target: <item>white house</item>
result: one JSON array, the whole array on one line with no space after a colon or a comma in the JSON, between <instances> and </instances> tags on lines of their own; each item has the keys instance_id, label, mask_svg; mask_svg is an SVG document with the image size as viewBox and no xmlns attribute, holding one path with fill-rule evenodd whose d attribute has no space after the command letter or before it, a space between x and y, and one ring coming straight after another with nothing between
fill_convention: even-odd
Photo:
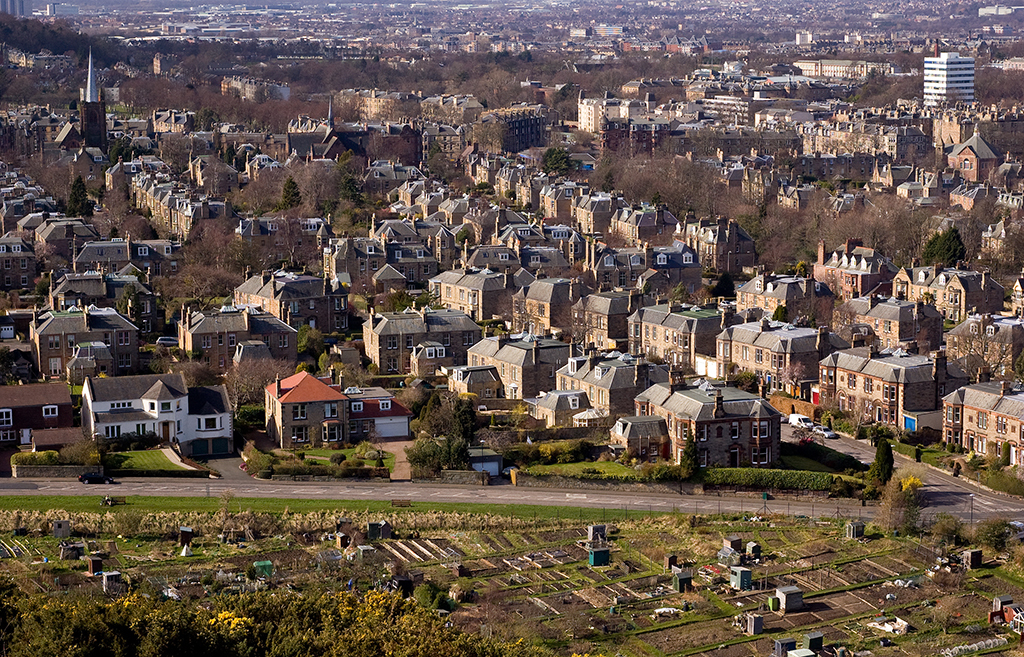
<instances>
[{"instance_id":1,"label":"white house","mask_svg":"<svg viewBox=\"0 0 1024 657\"><path fill-rule=\"evenodd\" d=\"M203 456L233 452L231 406L224 385L188 388L181 373L103 378L87 377L82 390L82 414L84 427L97 436L114 437L130 433L154 433L164 441L178 445L183 456Z\"/></svg>"}]
</instances>

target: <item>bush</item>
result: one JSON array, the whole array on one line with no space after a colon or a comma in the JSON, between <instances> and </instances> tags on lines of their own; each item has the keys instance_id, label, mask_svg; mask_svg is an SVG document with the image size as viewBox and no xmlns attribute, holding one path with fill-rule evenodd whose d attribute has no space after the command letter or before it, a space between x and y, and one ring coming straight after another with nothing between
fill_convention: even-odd
<instances>
[{"instance_id":1,"label":"bush","mask_svg":"<svg viewBox=\"0 0 1024 657\"><path fill-rule=\"evenodd\" d=\"M86 440L84 439L67 445L61 449L59 454L60 462L64 464L85 465L98 465L102 462L98 447L94 440Z\"/></svg>"},{"instance_id":2,"label":"bush","mask_svg":"<svg viewBox=\"0 0 1024 657\"><path fill-rule=\"evenodd\" d=\"M11 455L11 461L12 465L40 466L46 466L59 465L61 462L57 451L49 450L40 452L21 452Z\"/></svg>"},{"instance_id":3,"label":"bush","mask_svg":"<svg viewBox=\"0 0 1024 657\"><path fill-rule=\"evenodd\" d=\"M260 478L266 470L272 473L277 459L271 454L263 452L254 447L250 442L242 453L247 465L247 470L250 474L259 473Z\"/></svg>"},{"instance_id":4,"label":"bush","mask_svg":"<svg viewBox=\"0 0 1024 657\"><path fill-rule=\"evenodd\" d=\"M341 465L346 459L345 453L340 452L336 452L330 456L330 462L335 465Z\"/></svg>"},{"instance_id":5,"label":"bush","mask_svg":"<svg viewBox=\"0 0 1024 657\"><path fill-rule=\"evenodd\" d=\"M981 521L974 530L974 541L991 548L999 553L1006 549L1006 543L1010 533L1010 527L1008 521L998 518Z\"/></svg>"},{"instance_id":6,"label":"bush","mask_svg":"<svg viewBox=\"0 0 1024 657\"><path fill-rule=\"evenodd\" d=\"M711 468L704 472L703 479L705 484L714 485L726 485L765 489L805 490L830 491L836 478L831 474L817 472L751 468Z\"/></svg>"}]
</instances>

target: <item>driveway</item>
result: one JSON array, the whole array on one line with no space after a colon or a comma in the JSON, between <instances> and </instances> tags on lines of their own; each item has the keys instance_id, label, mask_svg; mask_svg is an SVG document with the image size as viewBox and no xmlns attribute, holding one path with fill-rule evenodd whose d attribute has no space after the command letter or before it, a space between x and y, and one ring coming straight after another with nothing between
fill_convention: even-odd
<instances>
[{"instance_id":1,"label":"driveway","mask_svg":"<svg viewBox=\"0 0 1024 657\"><path fill-rule=\"evenodd\" d=\"M228 455L207 457L206 461L210 467L220 472L221 476L220 481L225 482L251 483L253 480L246 472L240 469L243 462L242 458L236 453Z\"/></svg>"}]
</instances>

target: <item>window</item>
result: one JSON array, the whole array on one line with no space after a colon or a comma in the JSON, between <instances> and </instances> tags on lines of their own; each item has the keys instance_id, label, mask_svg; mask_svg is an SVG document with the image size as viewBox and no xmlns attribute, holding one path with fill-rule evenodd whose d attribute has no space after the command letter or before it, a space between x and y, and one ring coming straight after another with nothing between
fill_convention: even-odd
<instances>
[{"instance_id":1,"label":"window","mask_svg":"<svg viewBox=\"0 0 1024 657\"><path fill-rule=\"evenodd\" d=\"M138 249L138 256L141 257L147 257L149 254L149 250L147 246L139 246Z\"/></svg>"},{"instance_id":2,"label":"window","mask_svg":"<svg viewBox=\"0 0 1024 657\"><path fill-rule=\"evenodd\" d=\"M412 335L407 335L406 338L405 343L405 347L408 349L412 349L414 345L414 339Z\"/></svg>"},{"instance_id":3,"label":"window","mask_svg":"<svg viewBox=\"0 0 1024 657\"><path fill-rule=\"evenodd\" d=\"M126 331L118 332L118 346L128 346L130 338L130 332Z\"/></svg>"},{"instance_id":4,"label":"window","mask_svg":"<svg viewBox=\"0 0 1024 657\"><path fill-rule=\"evenodd\" d=\"M58 357L49 359L49 371L51 376L59 376L62 371L62 359Z\"/></svg>"},{"instance_id":5,"label":"window","mask_svg":"<svg viewBox=\"0 0 1024 657\"><path fill-rule=\"evenodd\" d=\"M873 393L873 380L869 378L865 378L863 386L866 393Z\"/></svg>"},{"instance_id":6,"label":"window","mask_svg":"<svg viewBox=\"0 0 1024 657\"><path fill-rule=\"evenodd\" d=\"M144 423L137 423L135 429L135 433L141 435L147 433L146 426Z\"/></svg>"},{"instance_id":7,"label":"window","mask_svg":"<svg viewBox=\"0 0 1024 657\"><path fill-rule=\"evenodd\" d=\"M292 407L292 420L305 420L307 417L307 411L306 404L294 404Z\"/></svg>"},{"instance_id":8,"label":"window","mask_svg":"<svg viewBox=\"0 0 1024 657\"><path fill-rule=\"evenodd\" d=\"M738 439L740 434L739 433L739 422L731 422L731 428L730 437L733 439Z\"/></svg>"},{"instance_id":9,"label":"window","mask_svg":"<svg viewBox=\"0 0 1024 657\"><path fill-rule=\"evenodd\" d=\"M118 367L122 369L130 369L132 365L131 362L131 353L119 353L118 356Z\"/></svg>"},{"instance_id":10,"label":"window","mask_svg":"<svg viewBox=\"0 0 1024 657\"><path fill-rule=\"evenodd\" d=\"M579 398L575 396L568 397L569 405L570 409L574 409L574 410L579 408Z\"/></svg>"},{"instance_id":11,"label":"window","mask_svg":"<svg viewBox=\"0 0 1024 657\"><path fill-rule=\"evenodd\" d=\"M380 400L379 405L380 410L384 411L391 410L391 399L383 399L385 400Z\"/></svg>"},{"instance_id":12,"label":"window","mask_svg":"<svg viewBox=\"0 0 1024 657\"><path fill-rule=\"evenodd\" d=\"M308 439L308 427L302 426L293 426L292 429L292 442L306 442Z\"/></svg>"},{"instance_id":13,"label":"window","mask_svg":"<svg viewBox=\"0 0 1024 657\"><path fill-rule=\"evenodd\" d=\"M433 347L429 347L425 349L426 353L426 358L430 359L434 359L436 356L436 352L434 348Z\"/></svg>"},{"instance_id":14,"label":"window","mask_svg":"<svg viewBox=\"0 0 1024 657\"><path fill-rule=\"evenodd\" d=\"M979 413L977 420L977 426L982 429L987 429L987 413Z\"/></svg>"},{"instance_id":15,"label":"window","mask_svg":"<svg viewBox=\"0 0 1024 657\"><path fill-rule=\"evenodd\" d=\"M450 346L451 342L451 338L449 333L445 333L442 338L442 342L445 347Z\"/></svg>"},{"instance_id":16,"label":"window","mask_svg":"<svg viewBox=\"0 0 1024 657\"><path fill-rule=\"evenodd\" d=\"M75 343L75 334L68 334L67 337L67 344L69 349L74 347Z\"/></svg>"},{"instance_id":17,"label":"window","mask_svg":"<svg viewBox=\"0 0 1024 657\"><path fill-rule=\"evenodd\" d=\"M857 379L856 375L852 373L848 375L848 387L851 389L855 389L857 385Z\"/></svg>"},{"instance_id":18,"label":"window","mask_svg":"<svg viewBox=\"0 0 1024 657\"><path fill-rule=\"evenodd\" d=\"M217 429L217 420L216 416L211 418L203 418L203 422L204 424L203 428L206 430L210 430Z\"/></svg>"},{"instance_id":19,"label":"window","mask_svg":"<svg viewBox=\"0 0 1024 657\"><path fill-rule=\"evenodd\" d=\"M8 427L13 425L13 414L12 409L0 409L0 427Z\"/></svg>"},{"instance_id":20,"label":"window","mask_svg":"<svg viewBox=\"0 0 1024 657\"><path fill-rule=\"evenodd\" d=\"M132 402L124 401L118 402L111 402L109 406L110 410L127 409L132 408Z\"/></svg>"},{"instance_id":21,"label":"window","mask_svg":"<svg viewBox=\"0 0 1024 657\"><path fill-rule=\"evenodd\" d=\"M228 343L229 347L234 347L236 343L236 337L234 333L228 335Z\"/></svg>"},{"instance_id":22,"label":"window","mask_svg":"<svg viewBox=\"0 0 1024 657\"><path fill-rule=\"evenodd\" d=\"M1005 417L997 416L996 419L996 429L997 433L1006 433L1007 429L1007 423Z\"/></svg>"},{"instance_id":23,"label":"window","mask_svg":"<svg viewBox=\"0 0 1024 657\"><path fill-rule=\"evenodd\" d=\"M201 339L201 349L210 349L212 345L212 337L207 335L203 335Z\"/></svg>"},{"instance_id":24,"label":"window","mask_svg":"<svg viewBox=\"0 0 1024 657\"><path fill-rule=\"evenodd\" d=\"M770 463L771 450L770 446L760 448L754 447L751 451L751 461L753 464L762 465Z\"/></svg>"},{"instance_id":25,"label":"window","mask_svg":"<svg viewBox=\"0 0 1024 657\"><path fill-rule=\"evenodd\" d=\"M121 434L121 427L118 425L104 427L104 435L109 438L115 437L119 437Z\"/></svg>"},{"instance_id":26,"label":"window","mask_svg":"<svg viewBox=\"0 0 1024 657\"><path fill-rule=\"evenodd\" d=\"M329 403L325 403L324 408L324 418L338 418L337 402L331 402Z\"/></svg>"},{"instance_id":27,"label":"window","mask_svg":"<svg viewBox=\"0 0 1024 657\"><path fill-rule=\"evenodd\" d=\"M42 412L43 418L50 418L58 416L58 406L54 405L48 405L43 407Z\"/></svg>"},{"instance_id":28,"label":"window","mask_svg":"<svg viewBox=\"0 0 1024 657\"><path fill-rule=\"evenodd\" d=\"M667 264L667 256L664 254L658 254L657 259L657 264L659 265L663 265Z\"/></svg>"},{"instance_id":29,"label":"window","mask_svg":"<svg viewBox=\"0 0 1024 657\"><path fill-rule=\"evenodd\" d=\"M288 348L288 334L279 334L279 348Z\"/></svg>"},{"instance_id":30,"label":"window","mask_svg":"<svg viewBox=\"0 0 1024 657\"><path fill-rule=\"evenodd\" d=\"M392 335L388 335L386 343L386 349L393 350L398 348L397 336Z\"/></svg>"},{"instance_id":31,"label":"window","mask_svg":"<svg viewBox=\"0 0 1024 657\"><path fill-rule=\"evenodd\" d=\"M351 411L354 413L362 413L364 404L361 400L356 402L352 402L351 407Z\"/></svg>"},{"instance_id":32,"label":"window","mask_svg":"<svg viewBox=\"0 0 1024 657\"><path fill-rule=\"evenodd\" d=\"M162 411L160 412L168 412L172 410L171 407L171 403L169 402L161 402L160 406L161 406L160 410Z\"/></svg>"},{"instance_id":33,"label":"window","mask_svg":"<svg viewBox=\"0 0 1024 657\"><path fill-rule=\"evenodd\" d=\"M329 442L338 442L341 438L341 427L339 423L333 422L335 423L328 423L325 427L325 439Z\"/></svg>"},{"instance_id":34,"label":"window","mask_svg":"<svg viewBox=\"0 0 1024 657\"><path fill-rule=\"evenodd\" d=\"M699 461L700 467L708 467L708 449L701 449L699 452Z\"/></svg>"},{"instance_id":35,"label":"window","mask_svg":"<svg viewBox=\"0 0 1024 657\"><path fill-rule=\"evenodd\" d=\"M693 258L691 254L687 253L683 255L683 263L686 264L692 264L693 262Z\"/></svg>"}]
</instances>

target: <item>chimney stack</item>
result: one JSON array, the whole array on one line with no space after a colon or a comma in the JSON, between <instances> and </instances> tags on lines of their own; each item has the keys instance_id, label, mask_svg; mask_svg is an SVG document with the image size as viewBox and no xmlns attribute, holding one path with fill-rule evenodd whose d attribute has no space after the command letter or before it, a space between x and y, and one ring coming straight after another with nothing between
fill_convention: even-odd
<instances>
[{"instance_id":1,"label":"chimney stack","mask_svg":"<svg viewBox=\"0 0 1024 657\"><path fill-rule=\"evenodd\" d=\"M714 417L719 418L724 416L724 409L723 398L722 394L721 389L716 388L714 394Z\"/></svg>"},{"instance_id":2,"label":"chimney stack","mask_svg":"<svg viewBox=\"0 0 1024 657\"><path fill-rule=\"evenodd\" d=\"M1012 381L1004 380L1000 382L1000 387L1001 395L1005 396L1008 395L1013 394L1014 385Z\"/></svg>"}]
</instances>

